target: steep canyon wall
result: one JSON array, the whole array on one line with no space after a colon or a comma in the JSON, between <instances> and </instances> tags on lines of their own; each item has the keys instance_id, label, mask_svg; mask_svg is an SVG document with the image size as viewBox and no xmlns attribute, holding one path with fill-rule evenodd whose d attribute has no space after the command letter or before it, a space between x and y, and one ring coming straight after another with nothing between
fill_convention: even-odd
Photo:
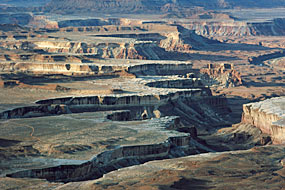
<instances>
[{"instance_id":1,"label":"steep canyon wall","mask_svg":"<svg viewBox=\"0 0 285 190\"><path fill-rule=\"evenodd\" d=\"M247 123L249 123L257 127L263 131L263 132L271 135L274 143L285 143L285 125L284 121L285 113L285 104L284 102L285 98L283 97L280 97L276 98L272 98L261 102L246 104L243 107L243 111L242 122Z\"/></svg>"}]
</instances>

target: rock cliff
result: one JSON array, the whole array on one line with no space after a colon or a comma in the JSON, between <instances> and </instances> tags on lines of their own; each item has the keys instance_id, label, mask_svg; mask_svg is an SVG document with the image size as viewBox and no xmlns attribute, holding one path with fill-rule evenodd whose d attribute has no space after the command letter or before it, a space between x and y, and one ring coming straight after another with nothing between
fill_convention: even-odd
<instances>
[{"instance_id":1,"label":"rock cliff","mask_svg":"<svg viewBox=\"0 0 285 190\"><path fill-rule=\"evenodd\" d=\"M193 49L194 50L203 50L207 49L211 46L220 44L220 42L219 41L211 40L195 33L195 31L187 29L183 27L178 25L177 27L176 25L176 32L166 34L166 39L161 40L160 42L160 46L168 51L186 52Z\"/></svg>"},{"instance_id":2,"label":"rock cliff","mask_svg":"<svg viewBox=\"0 0 285 190\"><path fill-rule=\"evenodd\" d=\"M95 55L98 58L105 58L128 59L148 59L152 60L167 59L169 56L165 50L152 41L138 41L134 40L129 42L120 43L122 42L104 42L100 41L93 43L78 42L54 41L36 41L32 42L28 41L15 42L11 43L3 42L0 43L1 46L11 50L22 49L30 51L42 51L48 53L61 53L84 54L82 53ZM61 56L63 60L65 56ZM25 36L22 38L26 38Z\"/></svg>"},{"instance_id":3,"label":"rock cliff","mask_svg":"<svg viewBox=\"0 0 285 190\"><path fill-rule=\"evenodd\" d=\"M284 137L285 131L284 119L285 115L285 97L276 97L278 98L273 98L263 101L255 103L245 104L243 107L243 111L242 122L251 124L257 127L262 130L262 132L266 133L271 135L273 142L274 143L279 144L285 143L285 135Z\"/></svg>"},{"instance_id":4,"label":"rock cliff","mask_svg":"<svg viewBox=\"0 0 285 190\"><path fill-rule=\"evenodd\" d=\"M175 117L165 117L158 120L149 122L148 127L153 129L151 130L158 130L165 131L164 133L168 133L166 141L154 144L147 144L124 146L117 147L112 150L103 152L95 156L90 160L78 165L62 165L54 167L39 169L34 169L21 171L7 175L8 177L21 178L25 177L46 179L50 181L66 182L77 181L100 178L104 174L123 167L140 164L150 160L176 157L189 154L190 140L191 138L189 134L173 131L169 133L166 130L179 128L180 124L179 118Z\"/></svg>"},{"instance_id":5,"label":"rock cliff","mask_svg":"<svg viewBox=\"0 0 285 190\"><path fill-rule=\"evenodd\" d=\"M176 62L172 63L166 62L163 63L155 61L143 62L137 62L131 63L121 62L121 64L103 64L99 61L94 63L76 63L78 60L72 58L70 59L64 56L57 56L53 57L47 56L42 57L35 57L39 60L35 62L23 61L17 63L9 61L10 62L5 61L1 63L0 67L0 71L4 72L25 73L34 73L53 74L76 75L89 75L93 76L100 75L108 75L116 74L116 72L120 72L125 71L131 74L140 75L163 75L180 74L184 75L190 72L193 72L192 65L191 63L183 62ZM40 59L46 60L50 60L61 59L61 62L44 62ZM70 63L64 63L62 60L67 61Z\"/></svg>"},{"instance_id":6,"label":"rock cliff","mask_svg":"<svg viewBox=\"0 0 285 190\"><path fill-rule=\"evenodd\" d=\"M284 157L285 151L284 146L265 146L261 147L256 147L249 150L230 152L214 153L210 153L160 161L149 162L142 165L126 168L106 174L101 178L97 180L83 182L67 183L55 189L59 190L72 190L80 189L84 190L91 189L101 190L124 189L210 189L214 188L219 189L282 189L284 186L284 172L285 168L284 161ZM254 171L255 175L251 175Z\"/></svg>"},{"instance_id":7,"label":"rock cliff","mask_svg":"<svg viewBox=\"0 0 285 190\"><path fill-rule=\"evenodd\" d=\"M182 10L186 12L190 10L194 7L202 7L206 9L210 9L233 8L237 7L248 8L265 8L280 7L284 7L285 2L282 0L274 0L274 3L263 0L258 2L258 3L253 0L249 1L245 1L225 0L222 1L218 0L203 1L171 0L164 0L160 1L156 0L125 0L121 1L117 0L101 0L97 1L93 0L83 1L68 1L64 0L59 2L55 0L52 0L48 5L44 7L44 11L54 12L58 12L68 14L76 12L84 13L84 10L100 12L109 13L157 13L178 13Z\"/></svg>"},{"instance_id":8,"label":"rock cliff","mask_svg":"<svg viewBox=\"0 0 285 190\"><path fill-rule=\"evenodd\" d=\"M270 21L258 22L233 21L195 21L182 25L191 30L194 30L197 34L205 36L281 36L285 35L284 31L285 23L285 19L283 18L277 18Z\"/></svg>"},{"instance_id":9,"label":"rock cliff","mask_svg":"<svg viewBox=\"0 0 285 190\"><path fill-rule=\"evenodd\" d=\"M208 64L208 68L204 68L200 69L201 75L202 73L201 77L204 84L207 85L211 86L216 85L224 87L232 87L242 85L242 81L241 74L235 70L233 65L231 64L222 64L218 65L212 64Z\"/></svg>"}]
</instances>

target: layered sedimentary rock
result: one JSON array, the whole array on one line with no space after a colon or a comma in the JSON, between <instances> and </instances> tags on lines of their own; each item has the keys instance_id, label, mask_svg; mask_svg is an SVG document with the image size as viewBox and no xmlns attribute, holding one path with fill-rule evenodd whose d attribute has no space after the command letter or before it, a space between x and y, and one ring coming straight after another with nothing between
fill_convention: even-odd
<instances>
[{"instance_id":1,"label":"layered sedimentary rock","mask_svg":"<svg viewBox=\"0 0 285 190\"><path fill-rule=\"evenodd\" d=\"M207 96L208 94L207 90L197 89L191 90L183 90L175 92L165 92L164 94L156 95L141 95L115 96L105 96L73 97L67 97L52 99L40 100L35 103L43 105L37 106L22 107L9 110L5 111L1 113L1 118L5 119L21 117L30 117L47 115L58 114L65 114L73 112L83 112L83 110L87 111L110 110L135 107L141 107L154 106L158 107L166 104L170 101L175 101L181 98L192 98L196 97ZM137 117L141 116L141 109L137 109L133 114L139 113Z\"/></svg>"},{"instance_id":2,"label":"layered sedimentary rock","mask_svg":"<svg viewBox=\"0 0 285 190\"><path fill-rule=\"evenodd\" d=\"M197 78L189 79L185 79L181 78L183 79L169 80L164 80L152 82L147 83L146 85L150 87L163 88L179 88L183 89L192 88L198 87L203 88L204 86L201 81L201 80Z\"/></svg>"},{"instance_id":3,"label":"layered sedimentary rock","mask_svg":"<svg viewBox=\"0 0 285 190\"><path fill-rule=\"evenodd\" d=\"M285 56L283 57L270 59L263 62L265 64L274 68L280 69L281 70L285 70Z\"/></svg>"},{"instance_id":4,"label":"layered sedimentary rock","mask_svg":"<svg viewBox=\"0 0 285 190\"><path fill-rule=\"evenodd\" d=\"M140 25L144 22L143 21L131 20L121 21L121 18L120 21L122 25L114 25L92 26L94 25L88 26L83 26L85 25L80 23L83 21L79 20L73 21L74 23L74 25L80 25L77 27L69 26L61 28L60 28L57 30L48 30L48 32L54 32L58 31L71 33L72 32L121 32L140 31L145 31L149 30L148 26L146 25ZM68 22L67 21L66 26Z\"/></svg>"},{"instance_id":5,"label":"layered sedimentary rock","mask_svg":"<svg viewBox=\"0 0 285 190\"><path fill-rule=\"evenodd\" d=\"M140 164L150 160L175 157L189 154L191 151L189 148L191 139L189 134L173 131L181 126L180 121L178 117L164 117L166 118L155 119L147 121L147 124L142 123L138 129L140 130L140 138L142 138L142 134L150 130L154 133L162 133L163 138L159 137L154 140L140 144L136 141L131 145L125 145L117 146L109 151L105 151L96 155L90 160L77 165L60 165L58 166L40 169L34 169L16 172L8 175L9 177L24 178L23 177L40 178L46 179L50 181L58 181L65 182L86 180L91 179L95 179L102 176L103 174L114 170L123 167ZM129 125L132 123L125 123L125 125ZM117 112L117 116L121 113Z\"/></svg>"},{"instance_id":6,"label":"layered sedimentary rock","mask_svg":"<svg viewBox=\"0 0 285 190\"><path fill-rule=\"evenodd\" d=\"M282 59L280 55L268 54L281 50L264 47L264 39L273 44L282 38L277 35L284 35L284 19L248 21L229 15L233 10L227 12L203 11L203 7L193 8L192 5L225 8L235 7L237 3L230 0L221 1L157 0L153 1L145 0L108 0L66 1L52 1L46 8L24 9L36 11L34 15L17 14L17 8L0 8L3 12L15 11L14 15L3 14L2 21L11 18L10 22L32 27L28 29L15 24L0 25L0 93L0 189L20 189L18 184L25 183L28 189L51 189L65 182L81 181L98 178L107 173L125 167L144 163L153 160L179 157L206 152L245 149L255 146L271 144L271 138L252 125L260 122L261 116L249 115L244 117L245 122L231 129L218 130L222 127L228 127L239 118L239 114L231 115L225 94L237 95L230 99L236 107L240 107L241 102L282 93L282 63L276 63L281 69L277 71L268 63L260 65L259 60L265 63L269 58ZM79 189L83 188L135 189L140 187L146 189L177 189L181 188L198 189L216 188L220 189L241 188L243 183L247 184L246 188L253 189L257 186L268 189L282 188L283 174L279 171L284 161L284 151L282 147L269 148L267 146L247 151L200 155L195 157L157 162L160 166L145 164L138 171L127 172L120 176L122 170L116 171L95 182L68 184L60 188ZM272 138L275 143L283 143L283 119L277 119L271 123ZM141 12L143 15L132 15L132 18L112 18L112 13L125 13ZM77 15L47 15L43 11ZM33 186L35 181L46 181L41 187ZM209 86L216 85L213 92L222 96L213 96ZM255 35L276 35L271 38L255 37ZM221 131L219 136L211 137L217 131ZM262 90L253 86L264 85ZM249 1L240 4L251 6ZM45 179L56 182L49 184ZM233 88L243 83L247 85ZM98 18L102 14L106 18ZM230 87L227 92L224 87ZM246 77L243 82L241 76Z\"/></svg>"},{"instance_id":7,"label":"layered sedimentary rock","mask_svg":"<svg viewBox=\"0 0 285 190\"><path fill-rule=\"evenodd\" d=\"M142 165L126 168L106 174L100 179L91 181L70 183L64 184L56 190L95 189L101 190L124 189L211 189L248 189L282 189L284 186L284 172L285 168L284 161L284 157L285 151L284 146L265 146L261 147L256 147L249 150L231 152L215 153L210 153L160 161L149 162Z\"/></svg>"},{"instance_id":8,"label":"layered sedimentary rock","mask_svg":"<svg viewBox=\"0 0 285 190\"><path fill-rule=\"evenodd\" d=\"M223 1L217 0L213 0L205 2L203 1L193 1L181 0L177 1L167 0L160 1L156 0L155 1L145 0L140 0L136 1L132 0L128 0L120 1L116 0L104 1L105 0L95 1L91 0L85 1L61 1L59 4L57 1L53 0L44 8L45 11L54 12L63 12L67 14L74 12L78 12L82 13L84 10L93 11L112 13L143 13L141 12L155 13L157 14L161 12L178 13L181 11L187 12L195 7L202 7L208 9L242 7L247 8L260 7L258 8L276 7L280 7L284 6L284 0L275 0L273 4L265 0L260 1L257 3L253 0L249 2L228 0Z\"/></svg>"},{"instance_id":9,"label":"layered sedimentary rock","mask_svg":"<svg viewBox=\"0 0 285 190\"><path fill-rule=\"evenodd\" d=\"M27 25L32 19L32 14L26 13L6 13L8 14L3 13L1 14L0 15L0 23L3 24L14 24Z\"/></svg>"},{"instance_id":10,"label":"layered sedimentary rock","mask_svg":"<svg viewBox=\"0 0 285 190\"><path fill-rule=\"evenodd\" d=\"M95 18L93 19L87 19L69 20L63 20L58 22L58 25L60 28L72 26L72 27L85 26L98 26L115 25L122 25L126 27L129 25L140 24L144 21L126 19L124 18L115 18L101 19Z\"/></svg>"},{"instance_id":11,"label":"layered sedimentary rock","mask_svg":"<svg viewBox=\"0 0 285 190\"><path fill-rule=\"evenodd\" d=\"M139 41L133 40L128 43L122 42L102 42L102 40L96 43L72 42L68 42L48 41L30 42L6 43L1 43L1 46L11 50L16 49L22 49L32 51L43 51L47 53L70 53L77 54L86 53L95 55L99 58L106 58L129 59L153 59L151 60L165 59L168 57L166 54L164 49L159 47L157 44L151 41ZM166 57L163 58L164 54Z\"/></svg>"},{"instance_id":12,"label":"layered sedimentary rock","mask_svg":"<svg viewBox=\"0 0 285 190\"><path fill-rule=\"evenodd\" d=\"M283 50L279 51L278 51L271 53L267 54L258 56L257 57L253 57L249 58L249 62L252 64L260 65L261 63L261 65L265 63L264 62L268 60L281 58L281 60L284 56L285 58L285 51Z\"/></svg>"},{"instance_id":13,"label":"layered sedimentary rock","mask_svg":"<svg viewBox=\"0 0 285 190\"><path fill-rule=\"evenodd\" d=\"M218 65L212 64L208 64L208 68L204 68L200 69L200 71L202 75L202 79L203 83L209 85L209 86L216 85L222 86L225 87L231 87L238 86L242 84L242 81L241 74L235 70L233 65L231 64L222 64Z\"/></svg>"},{"instance_id":14,"label":"layered sedimentary rock","mask_svg":"<svg viewBox=\"0 0 285 190\"><path fill-rule=\"evenodd\" d=\"M281 143L285 143L285 135L284 137L285 131L284 119L285 115L285 98L283 97L276 97L278 98L273 98L263 101L255 103L245 104L243 107L243 111L242 122L247 123L249 123L257 127L262 130L262 132L266 133L271 135L273 142L278 144Z\"/></svg>"},{"instance_id":15,"label":"layered sedimentary rock","mask_svg":"<svg viewBox=\"0 0 285 190\"><path fill-rule=\"evenodd\" d=\"M11 31L23 31L28 29L26 28L25 28L17 24L0 24L0 31L4 32Z\"/></svg>"},{"instance_id":16,"label":"layered sedimentary rock","mask_svg":"<svg viewBox=\"0 0 285 190\"><path fill-rule=\"evenodd\" d=\"M58 22L49 20L46 16L36 16L34 15L30 21L29 20L28 26L34 28L39 28L54 29L58 29L60 27Z\"/></svg>"},{"instance_id":17,"label":"layered sedimentary rock","mask_svg":"<svg viewBox=\"0 0 285 190\"><path fill-rule=\"evenodd\" d=\"M81 74L97 75L102 74L110 74L114 73L118 71L126 71L129 73L139 75L159 75L182 74L186 74L193 71L191 63L181 62L176 62L172 63L166 62L162 63L154 61L155 62L140 62L128 63L122 62L120 65L116 64L103 64L98 61L98 63L76 63L76 58L74 61L73 57L70 63L63 63L59 62L57 63L49 62L45 63L35 62L5 62L1 63L0 67L0 71L5 72L31 73L60 74L72 75ZM63 55L62 59L66 58ZM68 56L66 59L68 60Z\"/></svg>"},{"instance_id":18,"label":"layered sedimentary rock","mask_svg":"<svg viewBox=\"0 0 285 190\"><path fill-rule=\"evenodd\" d=\"M186 52L193 49L199 50L197 49L205 49L209 48L208 46L219 44L219 42L205 38L196 34L194 30L189 30L185 28L180 26L176 26L176 32L165 34L166 38L160 41L160 46L168 51L175 51Z\"/></svg>"},{"instance_id":19,"label":"layered sedimentary rock","mask_svg":"<svg viewBox=\"0 0 285 190\"><path fill-rule=\"evenodd\" d=\"M20 172L15 173L8 175L8 177L21 178L25 177L46 179L50 181L57 181L64 182L79 181L91 179L95 179L101 177L103 174L119 168L138 164L143 163L150 160L157 159L161 159L172 158L176 154L172 155L171 151L176 151L171 149L171 147L182 147L186 148L189 144L190 138L186 136L184 137L174 137L170 139L164 143L148 145L134 146L127 146L118 148L112 151L105 152L98 155L90 161L85 163L81 165L64 165L56 167L43 169L36 169ZM188 155L180 150L181 151L180 155Z\"/></svg>"},{"instance_id":20,"label":"layered sedimentary rock","mask_svg":"<svg viewBox=\"0 0 285 190\"><path fill-rule=\"evenodd\" d=\"M283 18L277 18L271 21L258 22L254 23L253 22L235 21L196 21L189 23L183 25L190 30L194 30L197 34L205 36L281 36L285 35L285 19Z\"/></svg>"},{"instance_id":21,"label":"layered sedimentary rock","mask_svg":"<svg viewBox=\"0 0 285 190\"><path fill-rule=\"evenodd\" d=\"M81 74L92 75L100 73L104 73L104 67L102 67L102 71L98 66L93 65L83 64L72 64L74 63L66 64L62 64L56 63L58 64L52 63L32 63L34 64L28 63L7 63L5 64L1 64L1 71L4 72L14 72L31 73L38 74L36 73L55 74L62 74L71 75L75 74L79 75ZM107 72L110 73L112 72Z\"/></svg>"}]
</instances>

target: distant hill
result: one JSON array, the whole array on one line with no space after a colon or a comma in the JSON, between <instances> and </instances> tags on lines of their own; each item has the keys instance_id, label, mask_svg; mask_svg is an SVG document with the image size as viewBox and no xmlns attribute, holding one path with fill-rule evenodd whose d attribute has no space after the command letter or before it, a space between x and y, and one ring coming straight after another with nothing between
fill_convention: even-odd
<instances>
[{"instance_id":1,"label":"distant hill","mask_svg":"<svg viewBox=\"0 0 285 190\"><path fill-rule=\"evenodd\" d=\"M264 8L281 7L285 7L285 0L51 0L44 8L45 11L50 12L64 13L68 14L75 13L86 13L90 12L111 13L163 13L178 12L183 11L189 9L193 9L193 7L198 7L206 9L243 8Z\"/></svg>"},{"instance_id":2,"label":"distant hill","mask_svg":"<svg viewBox=\"0 0 285 190\"><path fill-rule=\"evenodd\" d=\"M51 1L52 0L0 0L0 5L6 5L20 7L34 7L43 6L47 4L47 3Z\"/></svg>"}]
</instances>

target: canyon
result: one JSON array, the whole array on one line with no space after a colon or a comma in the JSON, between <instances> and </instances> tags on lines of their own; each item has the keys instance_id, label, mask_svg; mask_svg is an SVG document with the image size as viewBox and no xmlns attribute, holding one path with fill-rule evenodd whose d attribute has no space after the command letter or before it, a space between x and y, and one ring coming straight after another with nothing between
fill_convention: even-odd
<instances>
[{"instance_id":1,"label":"canyon","mask_svg":"<svg viewBox=\"0 0 285 190\"><path fill-rule=\"evenodd\" d=\"M136 189L283 189L285 185L284 163L285 159L285 85L285 40L284 0L254 2L225 0L221 1L151 1L145 0L103 1L27 1L25 6L20 0L0 2L0 52L0 189Z\"/></svg>"},{"instance_id":2,"label":"canyon","mask_svg":"<svg viewBox=\"0 0 285 190\"><path fill-rule=\"evenodd\" d=\"M243 115L242 122L248 123L253 125L259 128L265 133L267 133L271 135L273 143L284 143L284 135L283 137L284 132L281 130L284 130L284 97L280 97L282 98L273 98L262 102L256 103L245 104L243 107ZM273 109L275 110L270 110Z\"/></svg>"}]
</instances>

